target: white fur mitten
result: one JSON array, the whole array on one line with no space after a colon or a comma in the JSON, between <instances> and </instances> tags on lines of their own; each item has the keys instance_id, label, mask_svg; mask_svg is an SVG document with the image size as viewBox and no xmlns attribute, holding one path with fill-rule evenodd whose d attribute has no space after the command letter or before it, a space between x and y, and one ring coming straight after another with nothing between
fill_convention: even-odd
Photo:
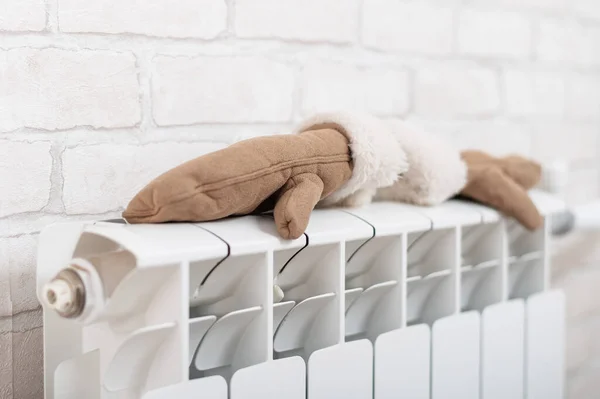
<instances>
[{"instance_id":1,"label":"white fur mitten","mask_svg":"<svg viewBox=\"0 0 600 399\"><path fill-rule=\"evenodd\" d=\"M457 194L466 185L467 169L460 156L460 152L447 142L438 137L414 127L405 122L390 122L407 159L409 168L393 185L378 189L374 200L383 201L396 201L420 205L430 206L438 204Z\"/></svg>"},{"instance_id":2,"label":"white fur mitten","mask_svg":"<svg viewBox=\"0 0 600 399\"><path fill-rule=\"evenodd\" d=\"M358 112L334 112L318 114L302 122L297 129L298 132L323 128L334 128L342 132L348 139L353 165L352 176L342 187L318 203L317 207L322 208L335 206L356 207L370 203L378 187L391 186L408 168L406 157L400 144L386 122L370 115Z\"/></svg>"}]
</instances>

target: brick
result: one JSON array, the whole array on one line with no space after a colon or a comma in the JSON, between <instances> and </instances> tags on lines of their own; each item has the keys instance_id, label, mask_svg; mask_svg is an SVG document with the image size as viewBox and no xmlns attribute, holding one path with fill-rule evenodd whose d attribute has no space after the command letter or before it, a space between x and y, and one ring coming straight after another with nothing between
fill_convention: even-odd
<instances>
[{"instance_id":1,"label":"brick","mask_svg":"<svg viewBox=\"0 0 600 399\"><path fill-rule=\"evenodd\" d=\"M521 124L499 120L489 121L445 121L424 119L413 117L409 117L404 120L449 142L458 150L478 149L497 156L502 156L516 153L527 156L531 155L532 137L531 129Z\"/></svg>"},{"instance_id":2,"label":"brick","mask_svg":"<svg viewBox=\"0 0 600 399\"><path fill-rule=\"evenodd\" d=\"M43 315L42 308L38 307L37 309L32 310L14 314L11 320L12 327L12 332L22 332L29 331L33 329L38 328L43 326Z\"/></svg>"},{"instance_id":3,"label":"brick","mask_svg":"<svg viewBox=\"0 0 600 399\"><path fill-rule=\"evenodd\" d=\"M572 75L567 79L566 94L566 116L571 119L582 121L596 121L600 119L600 76L592 75Z\"/></svg>"},{"instance_id":4,"label":"brick","mask_svg":"<svg viewBox=\"0 0 600 399\"><path fill-rule=\"evenodd\" d=\"M63 170L64 180L63 199L67 214L89 214L100 213L125 207L131 198L153 178L186 161L222 147L214 143L154 143L141 146L105 144L68 148L63 155Z\"/></svg>"},{"instance_id":5,"label":"brick","mask_svg":"<svg viewBox=\"0 0 600 399\"><path fill-rule=\"evenodd\" d=\"M575 20L559 18L546 18L539 21L538 40L535 51L538 58L543 61L560 62L586 66L600 64L600 29L596 27L585 26Z\"/></svg>"},{"instance_id":6,"label":"brick","mask_svg":"<svg viewBox=\"0 0 600 399\"><path fill-rule=\"evenodd\" d=\"M531 151L531 131L522 125L518 124L503 122L475 122L473 123L465 124L450 135L452 143L461 150L466 149L478 149L497 156L503 156L517 153L524 156L530 155Z\"/></svg>"},{"instance_id":7,"label":"brick","mask_svg":"<svg viewBox=\"0 0 600 399\"><path fill-rule=\"evenodd\" d=\"M494 7L504 7L524 9L539 9L558 10L562 10L566 7L566 3L571 0L473 0L472 4L481 5L490 5Z\"/></svg>"},{"instance_id":8,"label":"brick","mask_svg":"<svg viewBox=\"0 0 600 399\"><path fill-rule=\"evenodd\" d=\"M582 30L577 24L568 23L563 19L553 18L551 19L541 19L538 26L538 39L535 50L536 57L543 61L568 61L573 52L572 47L572 39L578 36L578 32Z\"/></svg>"},{"instance_id":9,"label":"brick","mask_svg":"<svg viewBox=\"0 0 600 399\"><path fill-rule=\"evenodd\" d=\"M292 111L294 84L293 70L290 66L264 59L239 57L198 57L193 59L178 57L167 57L159 56L154 59L155 73L152 80L154 105L153 113L157 125L188 124L210 122L282 122L290 119Z\"/></svg>"},{"instance_id":10,"label":"brick","mask_svg":"<svg viewBox=\"0 0 600 399\"><path fill-rule=\"evenodd\" d=\"M12 305L10 293L10 287L9 272L6 267L6 270L0 269L0 318L7 317L12 315ZM3 243L0 239L0 256L4 257L2 250Z\"/></svg>"},{"instance_id":11,"label":"brick","mask_svg":"<svg viewBox=\"0 0 600 399\"><path fill-rule=\"evenodd\" d=\"M495 71L468 64L424 66L417 71L415 85L415 110L417 114L422 116L449 117L472 117L493 114L499 109L500 103L498 80Z\"/></svg>"},{"instance_id":12,"label":"brick","mask_svg":"<svg viewBox=\"0 0 600 399\"><path fill-rule=\"evenodd\" d=\"M9 316L7 317L0 317L0 334L2 334L8 332L12 332L13 328L13 318Z\"/></svg>"},{"instance_id":13,"label":"brick","mask_svg":"<svg viewBox=\"0 0 600 399\"><path fill-rule=\"evenodd\" d=\"M358 27L358 0L236 0L235 5L235 32L237 36L247 38L276 38L310 41L349 42L354 41Z\"/></svg>"},{"instance_id":14,"label":"brick","mask_svg":"<svg viewBox=\"0 0 600 399\"><path fill-rule=\"evenodd\" d=\"M507 113L512 116L523 117L538 117L543 116L560 117L564 114L565 98L565 83L563 78L559 75L549 73L533 72L526 72L518 70L507 70L504 75L504 83Z\"/></svg>"},{"instance_id":15,"label":"brick","mask_svg":"<svg viewBox=\"0 0 600 399\"><path fill-rule=\"evenodd\" d=\"M403 2L395 0L365 0L363 8L362 39L364 44L370 47L386 50L395 50L411 52L419 52L433 54L447 54L452 51L453 39L453 9L440 5L426 4L422 2L414 1Z\"/></svg>"},{"instance_id":16,"label":"brick","mask_svg":"<svg viewBox=\"0 0 600 399\"><path fill-rule=\"evenodd\" d=\"M587 161L595 160L598 155L598 131L596 126L592 125L563 124L559 123L541 123L533 125L532 155L543 162L554 161L558 159L563 159L569 161Z\"/></svg>"},{"instance_id":17,"label":"brick","mask_svg":"<svg viewBox=\"0 0 600 399\"><path fill-rule=\"evenodd\" d=\"M17 1L3 1L0 13L0 31L40 31L45 29L46 21L46 9L44 0L19 0Z\"/></svg>"},{"instance_id":18,"label":"brick","mask_svg":"<svg viewBox=\"0 0 600 399\"><path fill-rule=\"evenodd\" d=\"M600 20L600 3L596 0L571 0L570 3L574 10L580 17L597 20Z\"/></svg>"},{"instance_id":19,"label":"brick","mask_svg":"<svg viewBox=\"0 0 600 399\"><path fill-rule=\"evenodd\" d=\"M304 115L325 110L346 109L353 109L367 112L378 115L400 115L407 112L409 104L409 76L405 70L396 70L381 68L365 68L349 65L329 63L310 64L304 68L302 76L302 101L301 105Z\"/></svg>"},{"instance_id":20,"label":"brick","mask_svg":"<svg viewBox=\"0 0 600 399\"><path fill-rule=\"evenodd\" d=\"M492 11L466 10L460 14L458 32L458 45L461 52L467 54L486 56L495 56L515 58L525 57L530 53L531 45L531 26L529 20L521 14L512 12Z\"/></svg>"},{"instance_id":21,"label":"brick","mask_svg":"<svg viewBox=\"0 0 600 399\"><path fill-rule=\"evenodd\" d=\"M568 43L573 52L572 58L577 64L588 67L589 66L600 66L600 27L594 26L588 26Z\"/></svg>"},{"instance_id":22,"label":"brick","mask_svg":"<svg viewBox=\"0 0 600 399\"><path fill-rule=\"evenodd\" d=\"M405 118L391 118L392 122L400 122L403 120L420 130L424 130L436 135L443 136L448 136L454 134L469 122L461 121L454 121L423 118L412 114Z\"/></svg>"},{"instance_id":23,"label":"brick","mask_svg":"<svg viewBox=\"0 0 600 399\"><path fill-rule=\"evenodd\" d=\"M9 317L15 314L39 308L39 305L36 294L36 254L37 244L36 237L31 235L26 235L17 237L0 239L0 317ZM17 320L13 319L11 325L11 330ZM9 301L6 307L6 297Z\"/></svg>"},{"instance_id":24,"label":"brick","mask_svg":"<svg viewBox=\"0 0 600 399\"><path fill-rule=\"evenodd\" d=\"M15 142L0 140L0 194L0 218L13 214L41 210L47 203L49 199L51 183L50 178L52 166L52 158L50 152L50 142Z\"/></svg>"},{"instance_id":25,"label":"brick","mask_svg":"<svg viewBox=\"0 0 600 399\"><path fill-rule=\"evenodd\" d=\"M178 1L175 7L172 1L164 0L130 1L110 0L98 0L93 2L85 0L58 0L59 30L66 32L130 33L162 37L211 39L215 37L226 29L227 13L226 5L224 0L190 0Z\"/></svg>"},{"instance_id":26,"label":"brick","mask_svg":"<svg viewBox=\"0 0 600 399\"><path fill-rule=\"evenodd\" d=\"M10 269L6 260L8 259L8 244L7 239L0 239L0 318L12 316L12 305L10 287ZM0 333L3 331L0 328Z\"/></svg>"},{"instance_id":27,"label":"brick","mask_svg":"<svg viewBox=\"0 0 600 399\"><path fill-rule=\"evenodd\" d=\"M10 289L12 305L12 314L18 313L38 308L40 306L37 299L36 292L36 260L37 240L36 236L27 235L17 237L2 239L0 242L0 270L8 270L10 277Z\"/></svg>"},{"instance_id":28,"label":"brick","mask_svg":"<svg viewBox=\"0 0 600 399\"><path fill-rule=\"evenodd\" d=\"M0 52L0 73L3 77L0 81L0 132L25 127L53 130L70 128L81 125L87 125L95 127L112 127L131 126L140 121L140 110L135 60L132 54L103 51L80 50L76 51L56 49L38 49L21 48Z\"/></svg>"},{"instance_id":29,"label":"brick","mask_svg":"<svg viewBox=\"0 0 600 399\"><path fill-rule=\"evenodd\" d=\"M43 384L43 328L37 328L32 330L13 334L13 382L14 398L40 399L44 399Z\"/></svg>"},{"instance_id":30,"label":"brick","mask_svg":"<svg viewBox=\"0 0 600 399\"><path fill-rule=\"evenodd\" d=\"M4 333L0 332L0 398L13 398L13 386L12 379L13 381L12 358L12 335L9 331Z\"/></svg>"},{"instance_id":31,"label":"brick","mask_svg":"<svg viewBox=\"0 0 600 399\"><path fill-rule=\"evenodd\" d=\"M6 260L8 259L8 243L6 239L0 239L0 318L7 317L12 315L12 305L10 291L10 271L9 266Z\"/></svg>"}]
</instances>

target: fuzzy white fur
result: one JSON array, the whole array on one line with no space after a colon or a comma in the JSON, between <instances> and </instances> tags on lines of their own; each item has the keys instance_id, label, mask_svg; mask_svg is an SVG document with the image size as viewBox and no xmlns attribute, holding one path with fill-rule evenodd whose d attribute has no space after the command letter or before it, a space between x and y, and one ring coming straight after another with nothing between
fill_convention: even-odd
<instances>
[{"instance_id":1,"label":"fuzzy white fur","mask_svg":"<svg viewBox=\"0 0 600 399\"><path fill-rule=\"evenodd\" d=\"M440 138L423 131L421 131L405 122L394 122L391 126L403 149L406 154L409 165L408 171L396 182L391 186L378 189L374 200L384 200L397 201L428 206L438 204L457 194L466 185L467 168L460 156L459 151Z\"/></svg>"},{"instance_id":2,"label":"fuzzy white fur","mask_svg":"<svg viewBox=\"0 0 600 399\"><path fill-rule=\"evenodd\" d=\"M302 122L296 132L320 128L331 127L339 129L347 136L353 160L353 172L351 178L335 192L321 201L317 206L324 207L335 205L350 206L357 206L369 202L377 188L389 186L398 180L399 176L408 170L408 165L405 154L395 136L384 122L371 116L353 112L352 114L340 112L319 114Z\"/></svg>"}]
</instances>

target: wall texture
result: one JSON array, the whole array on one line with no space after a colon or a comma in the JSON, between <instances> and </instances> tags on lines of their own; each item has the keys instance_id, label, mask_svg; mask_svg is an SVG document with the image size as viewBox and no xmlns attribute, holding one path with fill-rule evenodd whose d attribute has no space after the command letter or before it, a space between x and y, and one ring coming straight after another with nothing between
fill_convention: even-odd
<instances>
[{"instance_id":1,"label":"wall texture","mask_svg":"<svg viewBox=\"0 0 600 399\"><path fill-rule=\"evenodd\" d=\"M39 229L52 222L117 216L132 195L155 175L183 161L252 135L285 133L296 120L319 109L350 107L364 109L383 117L412 119L463 147L482 148L499 154L514 151L544 160L568 159L572 171L568 199L572 204L597 197L599 187L600 85L600 1L592 0L184 0L3 0L0 4L0 398L42 398L41 312L35 297L35 251ZM600 251L592 249L600 237L571 236L557 245L555 282L567 290L569 305L569 398L584 399L597 396L600 366L600 297L596 294L600 283Z\"/></svg>"}]
</instances>

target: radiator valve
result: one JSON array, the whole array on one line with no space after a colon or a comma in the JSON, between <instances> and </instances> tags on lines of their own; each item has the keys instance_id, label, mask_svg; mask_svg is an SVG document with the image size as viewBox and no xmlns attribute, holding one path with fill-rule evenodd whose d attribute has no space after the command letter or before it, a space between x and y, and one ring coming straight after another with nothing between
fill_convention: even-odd
<instances>
[{"instance_id":1,"label":"radiator valve","mask_svg":"<svg viewBox=\"0 0 600 399\"><path fill-rule=\"evenodd\" d=\"M44 303L46 309L56 312L60 317L71 319L75 319L86 324L99 318L104 308L105 302L103 284L97 271L93 265L85 259L76 258L71 260L70 265L59 271L42 289L40 299Z\"/></svg>"},{"instance_id":2,"label":"radiator valve","mask_svg":"<svg viewBox=\"0 0 600 399\"><path fill-rule=\"evenodd\" d=\"M44 287L44 293L43 297L48 307L56 311L61 317L70 318L74 318L80 316L83 312L85 305L85 287L83 281L75 270L69 267L62 270L48 283Z\"/></svg>"}]
</instances>

